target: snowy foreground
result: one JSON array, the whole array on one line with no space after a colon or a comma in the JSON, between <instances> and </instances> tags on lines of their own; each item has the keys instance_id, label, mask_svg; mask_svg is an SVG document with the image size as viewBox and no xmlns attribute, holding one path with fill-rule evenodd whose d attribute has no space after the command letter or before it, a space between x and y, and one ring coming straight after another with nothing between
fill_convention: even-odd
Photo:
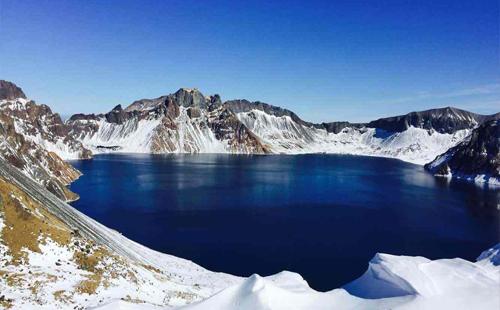
<instances>
[{"instance_id":1,"label":"snowy foreground","mask_svg":"<svg viewBox=\"0 0 500 310\"><path fill-rule=\"evenodd\" d=\"M0 160L0 192L4 208L0 213L0 301L14 309L169 309L177 307L184 309L411 309L500 309L500 244L480 255L476 263L457 258L432 261L422 257L396 256L378 253L370 262L366 274L341 288L326 292L318 292L310 288L305 280L298 274L286 271L267 277L253 276L245 278L209 271L187 260L153 251L100 224L63 202L18 170ZM34 240L29 234L41 232ZM26 242L21 248L16 240Z\"/></svg>"},{"instance_id":2,"label":"snowy foreground","mask_svg":"<svg viewBox=\"0 0 500 310\"><path fill-rule=\"evenodd\" d=\"M183 307L181 309L218 309L222 310L239 309L383 309L500 309L500 276L498 264L500 261L500 244L494 248L484 252L475 263L459 259L444 259L432 261L422 257L396 256L385 254L378 254L370 261L368 269L363 276L342 288L323 293L315 291L308 286L306 281L297 273L283 272L273 276L265 277L253 275L203 301ZM96 309L160 309L149 305L132 305L123 301L115 301Z\"/></svg>"}]
</instances>

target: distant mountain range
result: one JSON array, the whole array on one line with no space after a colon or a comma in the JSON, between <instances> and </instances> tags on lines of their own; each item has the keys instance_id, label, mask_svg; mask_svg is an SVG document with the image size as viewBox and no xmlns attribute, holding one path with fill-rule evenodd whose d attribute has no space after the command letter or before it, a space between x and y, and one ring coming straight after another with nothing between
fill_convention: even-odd
<instances>
[{"instance_id":1,"label":"distant mountain range","mask_svg":"<svg viewBox=\"0 0 500 310\"><path fill-rule=\"evenodd\" d=\"M492 115L481 115L450 107L429 110L375 120L367 123L332 122L328 123L315 123L304 121L292 111L265 103L242 100L222 101L219 95L206 96L196 89L183 88L174 93L156 98L138 100L123 108L120 104L105 114L75 114L65 122L48 107L27 99L22 90L11 82L1 81L0 102L1 120L0 125L3 129L2 156L21 167L24 166L26 173L46 184L49 176L61 184L66 184L77 176L67 177L72 173L59 171L51 166L63 167L65 163L61 159L89 158L94 154L109 152L155 153L224 153L269 154L332 153L391 157L422 165L430 162L461 142L483 123L500 119L500 113ZM498 179L498 160L491 165L484 165L462 173L459 166L453 175L484 175L487 183L492 178ZM13 155L29 143L36 145L30 148L39 150L37 156L20 157ZM54 164L36 163L37 159L49 157L56 153L61 158L49 160ZM496 153L488 155L498 159L498 147ZM441 170L429 169L441 175ZM60 193L60 197L69 195Z\"/></svg>"}]
</instances>

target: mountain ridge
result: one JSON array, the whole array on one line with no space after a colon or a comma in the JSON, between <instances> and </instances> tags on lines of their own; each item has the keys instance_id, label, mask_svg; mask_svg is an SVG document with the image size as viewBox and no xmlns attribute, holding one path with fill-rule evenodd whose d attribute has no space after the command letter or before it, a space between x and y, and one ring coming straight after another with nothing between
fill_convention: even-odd
<instances>
[{"instance_id":1,"label":"mountain ridge","mask_svg":"<svg viewBox=\"0 0 500 310\"><path fill-rule=\"evenodd\" d=\"M259 101L252 102L244 99L222 101L220 95L205 96L197 88L182 88L173 93L150 99L142 99L134 101L125 107L118 105L106 113L94 114L74 114L62 124L57 122L55 133L61 132L63 150L79 143L80 154L77 158L90 158L90 152L95 154L106 152L160 153L225 153L270 154L333 153L390 157L422 165L429 162L461 141L475 128L487 120L498 119L500 114L482 115L451 107L438 108L378 119L367 123L333 122L314 123L306 121L290 110ZM49 147L64 159L68 157L62 150ZM9 102L15 107L15 100L3 100L4 104ZM9 90L18 87L11 83ZM43 146L45 138L37 142Z\"/></svg>"}]
</instances>

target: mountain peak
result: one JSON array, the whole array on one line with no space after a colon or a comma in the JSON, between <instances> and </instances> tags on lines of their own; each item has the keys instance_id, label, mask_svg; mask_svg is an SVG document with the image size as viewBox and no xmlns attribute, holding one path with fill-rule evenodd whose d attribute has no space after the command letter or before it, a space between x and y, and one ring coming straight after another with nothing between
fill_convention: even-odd
<instances>
[{"instance_id":1,"label":"mountain peak","mask_svg":"<svg viewBox=\"0 0 500 310\"><path fill-rule=\"evenodd\" d=\"M26 99L26 95L24 93L22 89L15 84L9 81L4 80L0 80L0 100L11 100L15 99L20 98Z\"/></svg>"},{"instance_id":2,"label":"mountain peak","mask_svg":"<svg viewBox=\"0 0 500 310\"><path fill-rule=\"evenodd\" d=\"M196 88L191 88L184 87L180 88L177 92L182 91L191 93L194 92L201 92Z\"/></svg>"},{"instance_id":3,"label":"mountain peak","mask_svg":"<svg viewBox=\"0 0 500 310\"><path fill-rule=\"evenodd\" d=\"M111 112L119 112L123 110L122 106L120 105L122 104L119 104L117 105L113 108Z\"/></svg>"},{"instance_id":4,"label":"mountain peak","mask_svg":"<svg viewBox=\"0 0 500 310\"><path fill-rule=\"evenodd\" d=\"M178 91L171 95L169 95L174 101L178 103L179 106L188 107L193 107L191 106L202 108L206 108L208 105L207 100L203 94L199 90L195 88L180 88Z\"/></svg>"}]
</instances>

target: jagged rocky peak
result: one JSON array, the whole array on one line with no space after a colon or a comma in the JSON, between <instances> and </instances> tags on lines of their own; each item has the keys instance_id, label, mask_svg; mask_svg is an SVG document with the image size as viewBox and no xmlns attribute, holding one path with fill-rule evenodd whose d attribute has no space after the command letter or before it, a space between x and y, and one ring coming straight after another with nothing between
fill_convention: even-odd
<instances>
[{"instance_id":1,"label":"jagged rocky peak","mask_svg":"<svg viewBox=\"0 0 500 310\"><path fill-rule=\"evenodd\" d=\"M22 89L15 84L11 82L4 80L0 80L0 100L13 100L19 98L21 98L26 99L26 95L24 93Z\"/></svg>"},{"instance_id":2,"label":"jagged rocky peak","mask_svg":"<svg viewBox=\"0 0 500 310\"><path fill-rule=\"evenodd\" d=\"M420 128L430 130L434 130L441 133L453 133L459 130L466 129L471 129L494 116L492 115L482 115L451 107L445 107L417 112L413 112L403 115L379 119L368 123L367 127L377 128L393 132L400 132L404 131L410 127Z\"/></svg>"},{"instance_id":3,"label":"jagged rocky peak","mask_svg":"<svg viewBox=\"0 0 500 310\"><path fill-rule=\"evenodd\" d=\"M206 98L198 89L194 88L181 88L175 93L170 95L179 106L186 107L195 107L203 109L207 108L209 103Z\"/></svg>"},{"instance_id":4,"label":"jagged rocky peak","mask_svg":"<svg viewBox=\"0 0 500 310\"><path fill-rule=\"evenodd\" d=\"M111 112L121 112L123 109L121 105L122 104L119 104L117 105L113 108Z\"/></svg>"},{"instance_id":5,"label":"jagged rocky peak","mask_svg":"<svg viewBox=\"0 0 500 310\"><path fill-rule=\"evenodd\" d=\"M204 96L197 88L182 88L172 94L166 95L151 99L141 99L134 102L124 109L125 112L142 111L148 111L156 109L162 105L167 106L170 104L175 104L180 107L205 109L209 108L213 109L222 105L220 96L217 94L210 96Z\"/></svg>"},{"instance_id":6,"label":"jagged rocky peak","mask_svg":"<svg viewBox=\"0 0 500 310\"><path fill-rule=\"evenodd\" d=\"M473 130L470 136L460 143L446 152L440 155L434 160L426 165L425 168L436 175L441 176L452 176L461 178L472 179L478 182L487 182L491 184L500 184L500 155L499 151L500 145L500 119L493 119L485 122L477 128Z\"/></svg>"}]
</instances>

